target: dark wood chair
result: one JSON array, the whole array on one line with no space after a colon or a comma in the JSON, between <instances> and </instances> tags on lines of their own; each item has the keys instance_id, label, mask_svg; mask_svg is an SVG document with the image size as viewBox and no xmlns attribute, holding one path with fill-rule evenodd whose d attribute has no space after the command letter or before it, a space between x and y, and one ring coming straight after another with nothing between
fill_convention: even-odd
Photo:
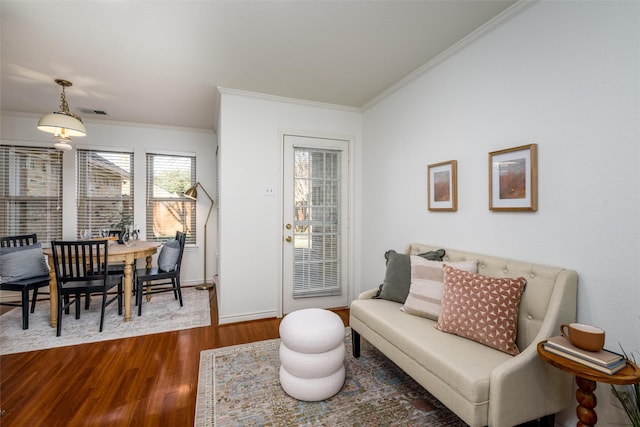
<instances>
[{"instance_id":1,"label":"dark wood chair","mask_svg":"<svg viewBox=\"0 0 640 427\"><path fill-rule=\"evenodd\" d=\"M58 305L57 336L61 335L62 312L69 313L69 307L75 303L75 313L76 319L80 319L80 312L81 296L93 293L100 293L102 297L101 315L99 332L103 330L105 310L106 306L117 300L118 306L118 314L122 315L122 298L123 276L109 274L108 253L108 240L91 240L89 241L52 241L51 246L53 254L57 288L58 292ZM107 292L117 287L117 294L109 299Z\"/></svg>"},{"instance_id":2,"label":"dark wood chair","mask_svg":"<svg viewBox=\"0 0 640 427\"><path fill-rule=\"evenodd\" d=\"M108 265L108 274L113 275L124 275L124 262L118 262ZM120 236L122 232L119 230L109 230L108 237L118 237L117 243L122 245L122 241L120 240ZM87 293L85 301L85 308L87 311L90 307L91 295ZM134 276L135 274L135 268L136 262L134 259L133 268ZM134 282L135 284L135 277ZM134 293L135 295L135 288Z\"/></svg>"},{"instance_id":3,"label":"dark wood chair","mask_svg":"<svg viewBox=\"0 0 640 427\"><path fill-rule=\"evenodd\" d=\"M186 234L181 232L176 232L175 240L179 243L179 252L175 263L169 271L165 271L158 266L149 268L141 268L136 270L135 282L136 302L138 309L138 316L141 316L143 295L148 295L165 292L173 292L175 299L179 300L180 306L183 306L180 282L180 275L181 265L186 239ZM162 253L165 249L163 247L157 261L160 262L163 255Z\"/></svg>"},{"instance_id":4,"label":"dark wood chair","mask_svg":"<svg viewBox=\"0 0 640 427\"><path fill-rule=\"evenodd\" d=\"M49 285L49 274L17 280L11 280L0 284L0 290L21 292L21 303L9 302L0 302L0 305L22 307L22 329L28 329L29 325L29 312L33 313L36 305L39 289ZM21 235L5 237L0 237L0 247L5 248L31 246L38 243L36 234L29 234L27 235ZM32 290L31 307L29 311L29 292ZM48 294L46 291L41 294Z\"/></svg>"},{"instance_id":5,"label":"dark wood chair","mask_svg":"<svg viewBox=\"0 0 640 427\"><path fill-rule=\"evenodd\" d=\"M109 267L108 272L109 270L109 274L124 274L124 264L123 262L119 262L117 263L112 263ZM121 231L119 230L109 230L109 237L118 237L118 244L122 244L120 237ZM134 272L135 270L135 260L134 262Z\"/></svg>"}]
</instances>

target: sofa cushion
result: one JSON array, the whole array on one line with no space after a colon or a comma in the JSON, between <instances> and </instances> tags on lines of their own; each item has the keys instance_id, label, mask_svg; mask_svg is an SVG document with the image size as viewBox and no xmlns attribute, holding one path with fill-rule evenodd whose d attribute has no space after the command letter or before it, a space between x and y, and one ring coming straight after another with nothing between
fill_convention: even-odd
<instances>
[{"instance_id":1,"label":"sofa cushion","mask_svg":"<svg viewBox=\"0 0 640 427\"><path fill-rule=\"evenodd\" d=\"M34 244L25 246L9 247L0 248L0 283L12 282L42 276L48 276L50 272L46 256L43 253L40 242Z\"/></svg>"},{"instance_id":2,"label":"sofa cushion","mask_svg":"<svg viewBox=\"0 0 640 427\"><path fill-rule=\"evenodd\" d=\"M410 259L409 255L398 253L394 250L390 250L385 253L386 267L384 282L380 285L379 290L375 298L384 299L401 303L404 303L408 295L411 282L411 272ZM441 248L440 250L426 252L417 255L425 259L441 261L446 252Z\"/></svg>"},{"instance_id":3,"label":"sofa cushion","mask_svg":"<svg viewBox=\"0 0 640 427\"><path fill-rule=\"evenodd\" d=\"M443 265L448 265L467 272L477 273L477 260L450 262L434 261L425 259L419 256L410 256L411 270L411 281L408 295L403 305L402 310L410 314L437 320L441 309L441 302L443 291Z\"/></svg>"},{"instance_id":4,"label":"sofa cushion","mask_svg":"<svg viewBox=\"0 0 640 427\"><path fill-rule=\"evenodd\" d=\"M445 264L443 268L444 274L444 288L442 300L441 312L435 327L441 331L455 334L467 338L512 355L520 354L516 343L518 311L521 297L527 280L522 277L516 278L495 278L459 270Z\"/></svg>"}]
</instances>

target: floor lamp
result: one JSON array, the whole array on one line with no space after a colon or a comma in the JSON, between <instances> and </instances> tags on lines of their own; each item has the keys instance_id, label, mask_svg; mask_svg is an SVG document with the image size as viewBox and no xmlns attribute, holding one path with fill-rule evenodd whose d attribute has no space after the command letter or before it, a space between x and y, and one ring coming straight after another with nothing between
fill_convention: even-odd
<instances>
[{"instance_id":1,"label":"floor lamp","mask_svg":"<svg viewBox=\"0 0 640 427\"><path fill-rule=\"evenodd\" d=\"M213 207L214 201L203 186L202 186L199 181L192 187L185 191L184 196L193 200L197 200L197 187L199 186L204 192L210 201L211 203L204 225L204 280L203 284L196 286L196 289L201 290L207 290L213 288L214 284L208 284L206 279L207 279L206 267L207 257L207 224Z\"/></svg>"}]
</instances>

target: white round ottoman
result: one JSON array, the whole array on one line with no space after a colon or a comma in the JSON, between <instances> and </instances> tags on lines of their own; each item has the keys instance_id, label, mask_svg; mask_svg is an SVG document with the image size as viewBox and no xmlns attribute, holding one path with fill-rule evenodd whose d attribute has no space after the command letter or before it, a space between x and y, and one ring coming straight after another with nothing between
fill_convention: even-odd
<instances>
[{"instance_id":1,"label":"white round ottoman","mask_svg":"<svg viewBox=\"0 0 640 427\"><path fill-rule=\"evenodd\" d=\"M314 308L299 310L288 314L282 321L279 329L281 341L279 352L281 364L279 377L281 385L285 392L296 399L306 401L318 401L326 399L336 394L344 384L345 376L344 362L345 354L344 336L345 332L344 325L340 317L336 314L328 310Z\"/></svg>"}]
</instances>

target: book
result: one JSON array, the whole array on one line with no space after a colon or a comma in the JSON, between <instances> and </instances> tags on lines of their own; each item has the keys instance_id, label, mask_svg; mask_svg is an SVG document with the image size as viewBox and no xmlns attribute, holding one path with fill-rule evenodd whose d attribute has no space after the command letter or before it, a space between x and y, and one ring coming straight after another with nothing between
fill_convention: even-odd
<instances>
[{"instance_id":1,"label":"book","mask_svg":"<svg viewBox=\"0 0 640 427\"><path fill-rule=\"evenodd\" d=\"M585 366L606 374L612 375L621 370L626 366L626 359L622 359L615 363L611 365L607 366L600 365L579 357L571 354L559 349L549 345L546 342L544 345L545 350L549 351L549 352L568 359Z\"/></svg>"},{"instance_id":2,"label":"book","mask_svg":"<svg viewBox=\"0 0 640 427\"><path fill-rule=\"evenodd\" d=\"M568 339L563 336L554 336L547 339L547 344L552 347L565 352L605 367L616 364L621 360L625 359L623 355L605 349L595 352L583 350L573 345Z\"/></svg>"}]
</instances>

